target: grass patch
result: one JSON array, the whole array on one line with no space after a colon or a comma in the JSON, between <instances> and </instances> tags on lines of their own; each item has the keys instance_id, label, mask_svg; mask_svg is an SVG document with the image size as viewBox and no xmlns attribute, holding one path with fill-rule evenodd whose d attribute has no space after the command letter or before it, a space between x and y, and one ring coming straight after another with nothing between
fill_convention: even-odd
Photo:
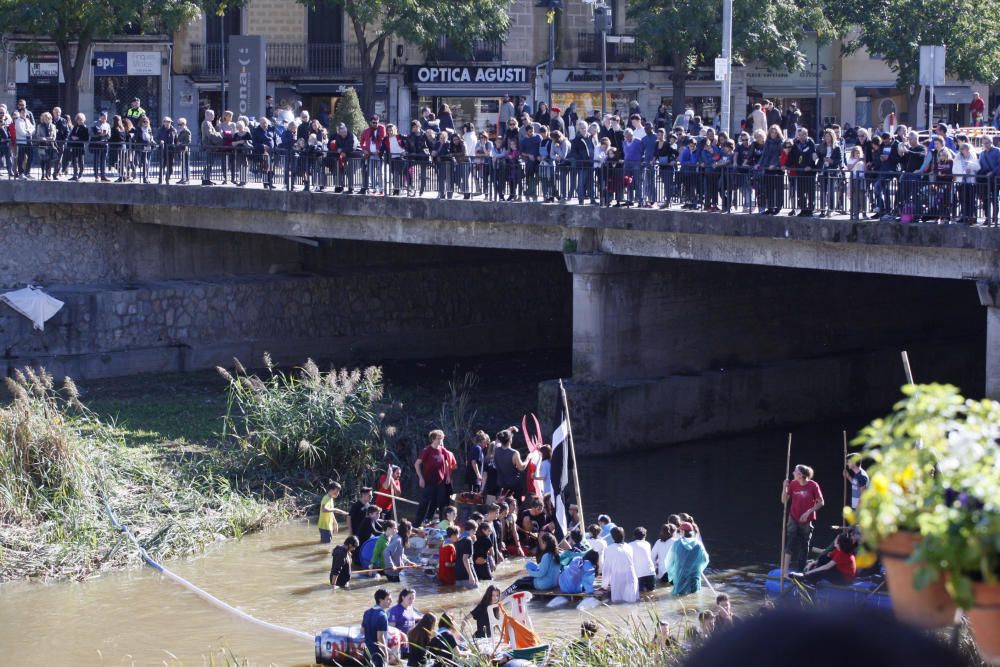
<instances>
[{"instance_id":1,"label":"grass patch","mask_svg":"<svg viewBox=\"0 0 1000 667\"><path fill-rule=\"evenodd\" d=\"M84 577L98 570L138 562L138 554L125 546L107 518L107 505L130 528L150 554L159 559L189 554L222 537L238 537L261 529L289 515L285 507L238 493L227 476L203 465L196 473L182 467L165 465L149 447L127 447L120 431L81 404L75 387L69 379L61 392L55 389L48 373L30 371L7 381L13 400L0 410L0 580L28 577Z\"/></svg>"}]
</instances>

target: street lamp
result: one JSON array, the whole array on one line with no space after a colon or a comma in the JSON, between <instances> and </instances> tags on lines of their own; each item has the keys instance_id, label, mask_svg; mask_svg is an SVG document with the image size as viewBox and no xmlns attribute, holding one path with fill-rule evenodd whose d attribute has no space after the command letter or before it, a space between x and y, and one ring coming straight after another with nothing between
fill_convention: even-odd
<instances>
[{"instance_id":1,"label":"street lamp","mask_svg":"<svg viewBox=\"0 0 1000 667\"><path fill-rule=\"evenodd\" d=\"M815 124L815 139L818 143L822 130L821 100L820 89L820 72L827 70L827 65L820 65L820 43L818 33L816 39L816 59L812 64L815 70L815 113L816 117Z\"/></svg>"}]
</instances>

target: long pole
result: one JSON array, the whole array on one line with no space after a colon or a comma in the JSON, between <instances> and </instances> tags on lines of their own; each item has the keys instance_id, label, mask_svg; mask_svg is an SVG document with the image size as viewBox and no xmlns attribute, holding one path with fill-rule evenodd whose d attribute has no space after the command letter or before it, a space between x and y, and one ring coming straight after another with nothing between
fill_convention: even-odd
<instances>
[{"instance_id":1,"label":"long pole","mask_svg":"<svg viewBox=\"0 0 1000 667\"><path fill-rule=\"evenodd\" d=\"M220 49L220 108L217 118L221 119L221 115L226 108L226 48L226 27L225 14L220 15L221 34Z\"/></svg>"},{"instance_id":2,"label":"long pole","mask_svg":"<svg viewBox=\"0 0 1000 667\"><path fill-rule=\"evenodd\" d=\"M726 68L725 77L721 84L721 128L729 134L731 130L731 86L732 64L732 20L733 0L724 0L723 5L722 57L726 60Z\"/></svg>"},{"instance_id":3,"label":"long pole","mask_svg":"<svg viewBox=\"0 0 1000 667\"><path fill-rule=\"evenodd\" d=\"M606 30L602 30L600 34L601 42L601 95L602 123L604 116L608 114L607 103L607 34Z\"/></svg>"},{"instance_id":4,"label":"long pole","mask_svg":"<svg viewBox=\"0 0 1000 667\"><path fill-rule=\"evenodd\" d=\"M901 353L902 361L907 382L907 384L912 385L914 384L914 380L910 363L908 356L908 352L904 350Z\"/></svg>"},{"instance_id":5,"label":"long pole","mask_svg":"<svg viewBox=\"0 0 1000 667\"><path fill-rule=\"evenodd\" d=\"M930 67L931 71L929 93L930 96L927 120L927 129L930 130L933 126L933 115L935 91L935 73L936 47L932 46L930 50Z\"/></svg>"},{"instance_id":6,"label":"long pole","mask_svg":"<svg viewBox=\"0 0 1000 667\"><path fill-rule=\"evenodd\" d=\"M816 113L815 134L814 139L818 142L821 135L821 109L820 86L820 50L819 35L817 31L816 37L815 86L815 103Z\"/></svg>"},{"instance_id":7,"label":"long pole","mask_svg":"<svg viewBox=\"0 0 1000 667\"><path fill-rule=\"evenodd\" d=\"M786 518L788 507L788 497L789 495L787 486L789 482L790 472L790 461L792 442L792 435L790 432L788 436L786 456L786 475L784 482L786 486L784 494L781 530L781 551L779 561L780 567L779 590L779 594L784 594L785 564L786 528Z\"/></svg>"},{"instance_id":8,"label":"long pole","mask_svg":"<svg viewBox=\"0 0 1000 667\"><path fill-rule=\"evenodd\" d=\"M546 67L547 85L548 89L547 93L547 102L550 114L553 102L553 71L555 55L555 25L556 11L554 8L549 10L550 13L548 21L548 47L549 55Z\"/></svg>"},{"instance_id":9,"label":"long pole","mask_svg":"<svg viewBox=\"0 0 1000 667\"><path fill-rule=\"evenodd\" d=\"M559 381L567 427L571 460L573 468L573 477L577 500L579 522L585 526L585 517L582 502L582 497L578 474L578 470L575 452L575 448L570 418L570 414L567 395L561 379Z\"/></svg>"},{"instance_id":10,"label":"long pole","mask_svg":"<svg viewBox=\"0 0 1000 667\"><path fill-rule=\"evenodd\" d=\"M843 443L843 448L844 464L846 470L848 451L847 435L846 430L842 431ZM847 477L844 475L843 484L843 493L842 514L843 516L843 507L847 507ZM848 527L844 524L842 529L845 535ZM842 525L847 522L841 521Z\"/></svg>"}]
</instances>

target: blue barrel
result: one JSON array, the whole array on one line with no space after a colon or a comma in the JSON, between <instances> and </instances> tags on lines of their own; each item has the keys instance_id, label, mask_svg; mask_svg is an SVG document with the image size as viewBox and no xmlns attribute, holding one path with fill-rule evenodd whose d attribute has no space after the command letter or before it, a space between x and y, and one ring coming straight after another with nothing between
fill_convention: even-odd
<instances>
[{"instance_id":1,"label":"blue barrel","mask_svg":"<svg viewBox=\"0 0 1000 667\"><path fill-rule=\"evenodd\" d=\"M360 569L366 569L369 567L374 551L378 536L373 536L366 541L360 548L359 551L358 560L361 567Z\"/></svg>"},{"instance_id":2,"label":"blue barrel","mask_svg":"<svg viewBox=\"0 0 1000 667\"><path fill-rule=\"evenodd\" d=\"M768 572L767 578L765 584L765 592L767 597L779 597L781 593L781 571L779 567ZM784 583L784 591L790 591L794 595L797 590L796 584L786 576Z\"/></svg>"}]
</instances>

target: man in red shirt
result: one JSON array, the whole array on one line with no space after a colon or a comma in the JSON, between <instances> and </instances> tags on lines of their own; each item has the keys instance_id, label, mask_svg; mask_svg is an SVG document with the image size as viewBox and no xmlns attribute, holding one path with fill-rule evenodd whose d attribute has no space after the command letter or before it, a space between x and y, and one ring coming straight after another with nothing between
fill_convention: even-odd
<instances>
[{"instance_id":1,"label":"man in red shirt","mask_svg":"<svg viewBox=\"0 0 1000 667\"><path fill-rule=\"evenodd\" d=\"M382 474L379 479L378 490L380 494L375 496L375 504L383 511L383 518L392 518L395 497L401 496L401 469L394 464L390 464L389 469L391 476L385 473Z\"/></svg>"},{"instance_id":2,"label":"man in red shirt","mask_svg":"<svg viewBox=\"0 0 1000 667\"><path fill-rule=\"evenodd\" d=\"M799 572L805 567L816 516L815 512L825 505L819 485L813 479L813 470L808 466L799 464L795 467L792 481L785 480L782 487L781 501L784 505L790 498L791 504L786 526L786 541L782 567L786 573L790 567Z\"/></svg>"},{"instance_id":3,"label":"man in red shirt","mask_svg":"<svg viewBox=\"0 0 1000 667\"><path fill-rule=\"evenodd\" d=\"M421 526L425 520L432 519L436 511L442 509L441 518L443 518L443 508L448 505L453 471L457 468L457 461L454 455L444 447L444 433L440 430L433 430L428 435L429 443L419 455L414 465L419 481L419 486L423 491L416 517L416 525Z\"/></svg>"},{"instance_id":4,"label":"man in red shirt","mask_svg":"<svg viewBox=\"0 0 1000 667\"><path fill-rule=\"evenodd\" d=\"M969 106L972 124L976 127L980 127L984 124L985 110L985 103L979 92L973 93L974 97Z\"/></svg>"},{"instance_id":5,"label":"man in red shirt","mask_svg":"<svg viewBox=\"0 0 1000 667\"><path fill-rule=\"evenodd\" d=\"M845 534L840 534L837 538L835 547L830 553L829 557L823 557L805 572L801 578L808 583L816 583L820 581L828 581L838 585L849 585L854 581L856 574L856 560L854 554L855 545L850 537Z\"/></svg>"}]
</instances>

